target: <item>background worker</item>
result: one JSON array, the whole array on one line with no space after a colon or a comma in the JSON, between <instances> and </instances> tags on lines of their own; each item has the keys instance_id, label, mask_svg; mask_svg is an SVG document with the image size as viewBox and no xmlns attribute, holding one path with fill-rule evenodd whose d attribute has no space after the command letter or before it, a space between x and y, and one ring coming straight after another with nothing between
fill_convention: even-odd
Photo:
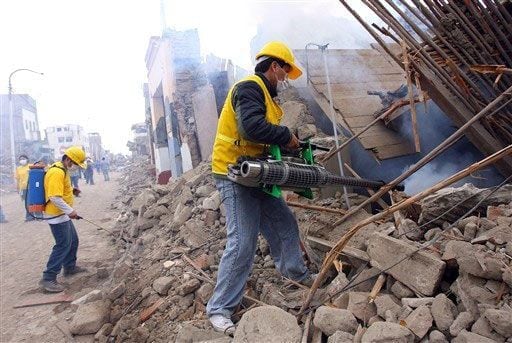
<instances>
[{"instance_id":1,"label":"background worker","mask_svg":"<svg viewBox=\"0 0 512 343\"><path fill-rule=\"evenodd\" d=\"M100 164L100 167L104 177L104 181L110 181L109 174L109 164L105 157L102 157Z\"/></svg>"},{"instance_id":2,"label":"background worker","mask_svg":"<svg viewBox=\"0 0 512 343\"><path fill-rule=\"evenodd\" d=\"M235 331L231 316L243 296L245 285L253 264L259 231L268 242L276 267L283 276L307 284L312 283L313 277L306 267L301 253L298 226L293 214L282 198L276 198L265 193L261 189L245 187L227 179L228 165L235 164L239 156L261 156L266 145L275 144L291 149L299 149L299 140L286 126L279 126L283 112L273 98L277 95L277 89L282 87L288 78L297 79L302 73L295 64L292 52L285 44L278 42L267 43L256 57L255 74L243 79L230 90L219 119L212 157L212 172L226 210L227 243L219 267L216 286L207 306L207 313L215 330L229 333Z\"/></svg>"},{"instance_id":3,"label":"background worker","mask_svg":"<svg viewBox=\"0 0 512 343\"><path fill-rule=\"evenodd\" d=\"M73 223L71 219L79 219L77 212L73 209L74 191L71 184L70 175L79 167L85 169L85 153L79 146L72 146L65 151L61 161L53 164L49 167L44 178L45 198L47 202L44 215L50 226L55 242L44 272L40 284L47 292L60 292L64 290L64 286L57 282L57 276L64 267L64 276L69 276L78 273L87 271L86 269L76 265L77 253L79 242L78 236Z\"/></svg>"},{"instance_id":4,"label":"background worker","mask_svg":"<svg viewBox=\"0 0 512 343\"><path fill-rule=\"evenodd\" d=\"M25 221L30 221L35 219L27 212L25 204L25 200L27 195L28 180L29 174L29 161L28 156L23 154L19 156L19 165L16 169L15 178L17 186L18 193L19 193L22 201L25 212Z\"/></svg>"},{"instance_id":5,"label":"background worker","mask_svg":"<svg viewBox=\"0 0 512 343\"><path fill-rule=\"evenodd\" d=\"M88 157L86 163L87 167L85 168L84 175L86 183L90 185L94 185L94 163L91 158Z\"/></svg>"}]
</instances>

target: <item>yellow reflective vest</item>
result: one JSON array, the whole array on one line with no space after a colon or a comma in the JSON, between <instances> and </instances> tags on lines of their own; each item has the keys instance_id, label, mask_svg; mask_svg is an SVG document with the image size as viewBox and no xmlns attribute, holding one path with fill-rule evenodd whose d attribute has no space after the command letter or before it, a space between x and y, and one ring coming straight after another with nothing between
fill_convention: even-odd
<instances>
[{"instance_id":1,"label":"yellow reflective vest","mask_svg":"<svg viewBox=\"0 0 512 343\"><path fill-rule=\"evenodd\" d=\"M45 213L49 215L59 215L64 213L48 199L54 195L60 197L72 208L74 200L73 191L70 178L69 173L64 171L64 167L62 162L55 162L47 171L44 178L45 198L47 203L45 209Z\"/></svg>"},{"instance_id":2,"label":"yellow reflective vest","mask_svg":"<svg viewBox=\"0 0 512 343\"><path fill-rule=\"evenodd\" d=\"M249 156L253 157L261 155L266 145L249 141L243 138L238 131L237 118L232 102L232 97L235 86L231 88L228 94L218 122L218 126L213 148L212 159L212 173L220 175L228 175L228 164L235 164L239 156ZM251 75L238 82L252 81L256 82L263 91L265 100L266 113L265 117L268 122L275 125L279 124L283 115L283 111L280 107L272 98L262 79L256 75Z\"/></svg>"}]
</instances>

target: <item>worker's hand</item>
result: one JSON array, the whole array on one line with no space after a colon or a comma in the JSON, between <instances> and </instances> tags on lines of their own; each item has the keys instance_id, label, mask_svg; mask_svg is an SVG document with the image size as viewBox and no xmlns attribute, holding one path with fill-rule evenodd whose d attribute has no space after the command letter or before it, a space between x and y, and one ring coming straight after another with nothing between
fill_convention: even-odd
<instances>
[{"instance_id":1,"label":"worker's hand","mask_svg":"<svg viewBox=\"0 0 512 343\"><path fill-rule=\"evenodd\" d=\"M81 192L82 191L77 188L73 188L73 195L75 196L79 196L79 195Z\"/></svg>"},{"instance_id":2,"label":"worker's hand","mask_svg":"<svg viewBox=\"0 0 512 343\"><path fill-rule=\"evenodd\" d=\"M76 211L74 209L73 212L71 212L68 216L72 219L78 219L79 217Z\"/></svg>"},{"instance_id":3,"label":"worker's hand","mask_svg":"<svg viewBox=\"0 0 512 343\"><path fill-rule=\"evenodd\" d=\"M300 142L296 136L292 133L291 135L291 139L290 140L285 147L288 149L298 149L300 146Z\"/></svg>"}]
</instances>

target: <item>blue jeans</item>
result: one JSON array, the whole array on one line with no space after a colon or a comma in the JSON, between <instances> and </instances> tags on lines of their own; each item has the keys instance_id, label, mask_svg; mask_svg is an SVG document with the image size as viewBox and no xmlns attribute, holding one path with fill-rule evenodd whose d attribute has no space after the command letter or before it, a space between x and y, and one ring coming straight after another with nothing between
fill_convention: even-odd
<instances>
[{"instance_id":1,"label":"blue jeans","mask_svg":"<svg viewBox=\"0 0 512 343\"><path fill-rule=\"evenodd\" d=\"M25 211L25 220L28 221L32 220L34 219L27 210L26 205L27 189L25 189L21 191L21 197Z\"/></svg>"},{"instance_id":2,"label":"blue jeans","mask_svg":"<svg viewBox=\"0 0 512 343\"><path fill-rule=\"evenodd\" d=\"M79 241L73 222L70 220L66 222L58 224L50 224L51 231L55 241L55 245L54 245L47 264L46 269L43 273L43 280L56 280L57 276L61 270L63 266L65 270L71 270L75 268L76 264Z\"/></svg>"},{"instance_id":3,"label":"blue jeans","mask_svg":"<svg viewBox=\"0 0 512 343\"><path fill-rule=\"evenodd\" d=\"M226 211L227 243L219 267L216 286L207 306L207 315L221 314L229 318L242 298L246 282L252 268L257 244L258 235L260 231L269 244L272 257L277 268L282 275L297 281L301 281L308 276L309 272L302 257L298 226L294 216L282 198L273 197L256 188L245 187L225 179L216 179L216 184Z\"/></svg>"},{"instance_id":4,"label":"blue jeans","mask_svg":"<svg viewBox=\"0 0 512 343\"><path fill-rule=\"evenodd\" d=\"M78 176L80 175L75 175L77 176L72 176L70 177L73 188L79 189L77 188L79 188L78 181L80 177Z\"/></svg>"}]
</instances>

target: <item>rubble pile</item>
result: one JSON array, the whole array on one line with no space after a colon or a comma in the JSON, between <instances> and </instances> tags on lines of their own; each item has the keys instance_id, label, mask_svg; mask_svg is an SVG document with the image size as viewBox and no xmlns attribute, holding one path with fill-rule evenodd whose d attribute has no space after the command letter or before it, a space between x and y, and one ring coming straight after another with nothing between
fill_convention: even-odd
<instances>
[{"instance_id":1,"label":"rubble pile","mask_svg":"<svg viewBox=\"0 0 512 343\"><path fill-rule=\"evenodd\" d=\"M110 275L110 288L100 294L90 294L81 299L70 326L72 334L95 334L96 341L170 342L214 342L299 342L306 331L314 342L324 337L329 342L477 342L504 342L512 338L512 267L512 185L506 185L488 199L486 206L449 228L450 221L431 220L466 196L482 197L486 194L469 185L444 190L422 200L420 217L406 218L406 214L368 225L351 240L324 284L316 293L311 306L316 310L311 317L311 329L305 329L306 315L298 325L295 316L310 289L280 277L275 269L266 240L259 240L253 271L247 285L246 296L234 317L239 322L233 338L212 330L205 314L205 306L212 292L218 266L226 240L224 211L207 162L203 163L168 185L153 185L140 171L141 165L126 170L123 183L125 188L116 205L120 212L115 233L128 242L117 240L122 252ZM363 210L335 229L330 226L338 214L294 208L312 270L318 270L325 253L352 225L370 215ZM341 194L333 198L317 199L313 204L332 208L342 208ZM438 235L437 242L388 270L396 262ZM385 280L379 292L373 292L381 270ZM417 222L427 222L433 222L422 228Z\"/></svg>"}]
</instances>

